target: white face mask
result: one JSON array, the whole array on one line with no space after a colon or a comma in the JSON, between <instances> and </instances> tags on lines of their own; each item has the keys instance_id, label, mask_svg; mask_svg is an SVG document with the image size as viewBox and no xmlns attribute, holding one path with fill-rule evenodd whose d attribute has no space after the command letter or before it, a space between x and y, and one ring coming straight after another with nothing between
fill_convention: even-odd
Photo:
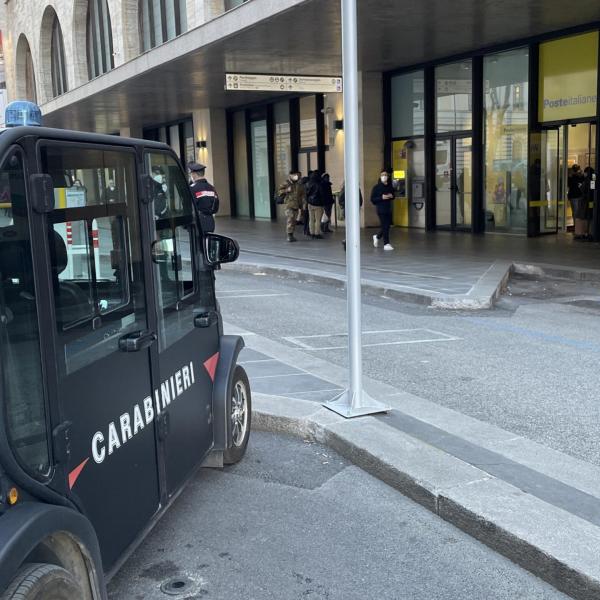
<instances>
[{"instance_id":1,"label":"white face mask","mask_svg":"<svg viewBox=\"0 0 600 600\"><path fill-rule=\"evenodd\" d=\"M295 182L298 181L298 175L292 175L291 179Z\"/></svg>"},{"instance_id":2,"label":"white face mask","mask_svg":"<svg viewBox=\"0 0 600 600\"><path fill-rule=\"evenodd\" d=\"M162 184L163 182L163 176L159 174L158 174L154 176L154 180L157 182Z\"/></svg>"},{"instance_id":3,"label":"white face mask","mask_svg":"<svg viewBox=\"0 0 600 600\"><path fill-rule=\"evenodd\" d=\"M389 178L388 177L387 175L382 175L380 178L381 182L385 184L387 183Z\"/></svg>"}]
</instances>

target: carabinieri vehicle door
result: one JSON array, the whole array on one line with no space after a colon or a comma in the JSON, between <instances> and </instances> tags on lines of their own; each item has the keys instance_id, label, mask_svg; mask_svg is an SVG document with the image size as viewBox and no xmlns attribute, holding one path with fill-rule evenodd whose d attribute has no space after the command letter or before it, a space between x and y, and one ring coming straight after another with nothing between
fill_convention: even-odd
<instances>
[{"instance_id":1,"label":"carabinieri vehicle door","mask_svg":"<svg viewBox=\"0 0 600 600\"><path fill-rule=\"evenodd\" d=\"M151 347L156 345L156 333L149 330L138 202L138 165L135 148L44 140L37 143L41 170L52 178L54 190L54 210L46 214L38 214L35 219L45 223L47 239L45 259L50 267L52 306L48 307L47 318L53 322L56 365L58 408L70 451L65 476L65 491L91 521L99 538L105 572L114 566L118 558L147 525L158 509L160 500L155 419L159 410L151 384Z\"/></svg>"},{"instance_id":2,"label":"carabinieri vehicle door","mask_svg":"<svg viewBox=\"0 0 600 600\"><path fill-rule=\"evenodd\" d=\"M154 263L154 282L158 315L158 341L160 378L161 384L157 399L164 413L164 445L167 489L169 497L176 491L211 448L213 441L212 389L219 356L219 326L214 293L214 277L212 268L205 267L201 245L202 240L191 199L191 192L179 164L171 153L148 150L145 162L150 181L153 213L150 226L153 239L151 255Z\"/></svg>"}]
</instances>

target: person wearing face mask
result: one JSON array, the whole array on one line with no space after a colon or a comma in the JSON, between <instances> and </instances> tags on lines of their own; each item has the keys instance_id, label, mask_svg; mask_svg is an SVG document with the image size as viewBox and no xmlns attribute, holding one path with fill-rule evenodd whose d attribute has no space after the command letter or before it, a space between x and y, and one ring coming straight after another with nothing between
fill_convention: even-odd
<instances>
[{"instance_id":1,"label":"person wearing face mask","mask_svg":"<svg viewBox=\"0 0 600 600\"><path fill-rule=\"evenodd\" d=\"M384 250L389 251L393 250L393 246L390 244L389 233L392 222L392 213L394 194L394 190L387 171L383 170L380 174L379 182L374 187L371 194L371 201L375 206L381 224L380 231L373 236L373 243L376 248L379 247L380 242L383 238Z\"/></svg>"},{"instance_id":2,"label":"person wearing face mask","mask_svg":"<svg viewBox=\"0 0 600 600\"><path fill-rule=\"evenodd\" d=\"M104 193L104 203L107 204L117 203L119 201L119 197L118 192L115 185L114 180L110 179Z\"/></svg>"},{"instance_id":3,"label":"person wearing face mask","mask_svg":"<svg viewBox=\"0 0 600 600\"><path fill-rule=\"evenodd\" d=\"M168 189L165 180L163 168L155 164L152 168L152 178L154 183L152 185L152 194L154 205L155 218L159 219L167 216L168 209L167 204L167 197L166 193Z\"/></svg>"},{"instance_id":4,"label":"person wearing face mask","mask_svg":"<svg viewBox=\"0 0 600 600\"><path fill-rule=\"evenodd\" d=\"M298 211L304 209L305 199L305 195L304 186L300 183L301 174L299 171L291 170L288 179L278 187L278 196L285 209L287 242L296 242L294 235Z\"/></svg>"}]
</instances>

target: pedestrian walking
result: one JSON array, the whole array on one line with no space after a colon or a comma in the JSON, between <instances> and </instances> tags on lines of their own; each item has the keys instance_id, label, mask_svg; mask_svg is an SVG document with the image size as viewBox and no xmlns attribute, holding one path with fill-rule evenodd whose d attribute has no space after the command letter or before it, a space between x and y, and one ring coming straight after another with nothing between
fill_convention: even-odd
<instances>
[{"instance_id":1,"label":"pedestrian walking","mask_svg":"<svg viewBox=\"0 0 600 600\"><path fill-rule=\"evenodd\" d=\"M196 162L188 162L188 169L191 181L190 189L192 191L194 203L203 232L213 232L215 228L214 214L218 213L219 205L219 198L215 187L206 180L205 175L206 166Z\"/></svg>"},{"instance_id":2,"label":"pedestrian walking","mask_svg":"<svg viewBox=\"0 0 600 600\"><path fill-rule=\"evenodd\" d=\"M322 196L324 213L321 219L321 233L332 233L330 226L334 202L334 198L329 173L324 173L321 179L321 192Z\"/></svg>"},{"instance_id":3,"label":"pedestrian walking","mask_svg":"<svg viewBox=\"0 0 600 600\"><path fill-rule=\"evenodd\" d=\"M313 171L306 186L306 201L308 206L309 220L309 232L312 239L322 239L321 230L321 218L323 214L323 198L321 184L321 180L318 171Z\"/></svg>"},{"instance_id":4,"label":"pedestrian walking","mask_svg":"<svg viewBox=\"0 0 600 600\"><path fill-rule=\"evenodd\" d=\"M291 169L287 181L280 185L278 191L278 196L285 209L287 242L296 242L294 235L298 214L303 208L304 204L305 192L304 187L301 182L301 173Z\"/></svg>"},{"instance_id":5,"label":"pedestrian walking","mask_svg":"<svg viewBox=\"0 0 600 600\"><path fill-rule=\"evenodd\" d=\"M378 217L380 221L380 230L377 234L373 235L373 243L375 248L379 247L379 243L383 238L384 250L389 251L394 249L390 242L389 233L392 222L392 211L394 195L394 190L387 171L383 170L380 174L379 182L373 188L371 195L371 202L375 205Z\"/></svg>"}]
</instances>

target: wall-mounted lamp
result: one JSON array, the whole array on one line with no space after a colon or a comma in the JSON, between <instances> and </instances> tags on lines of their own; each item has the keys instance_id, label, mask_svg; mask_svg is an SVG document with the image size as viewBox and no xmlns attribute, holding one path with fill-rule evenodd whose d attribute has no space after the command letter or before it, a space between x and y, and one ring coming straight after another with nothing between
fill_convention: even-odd
<instances>
[{"instance_id":1,"label":"wall-mounted lamp","mask_svg":"<svg viewBox=\"0 0 600 600\"><path fill-rule=\"evenodd\" d=\"M207 141L205 140L200 140L196 141L196 147L200 149L206 149L207 147Z\"/></svg>"},{"instance_id":2,"label":"wall-mounted lamp","mask_svg":"<svg viewBox=\"0 0 600 600\"><path fill-rule=\"evenodd\" d=\"M338 131L343 130L344 128L344 123L343 119L339 119L341 120L335 120L334 123L334 129Z\"/></svg>"}]
</instances>

